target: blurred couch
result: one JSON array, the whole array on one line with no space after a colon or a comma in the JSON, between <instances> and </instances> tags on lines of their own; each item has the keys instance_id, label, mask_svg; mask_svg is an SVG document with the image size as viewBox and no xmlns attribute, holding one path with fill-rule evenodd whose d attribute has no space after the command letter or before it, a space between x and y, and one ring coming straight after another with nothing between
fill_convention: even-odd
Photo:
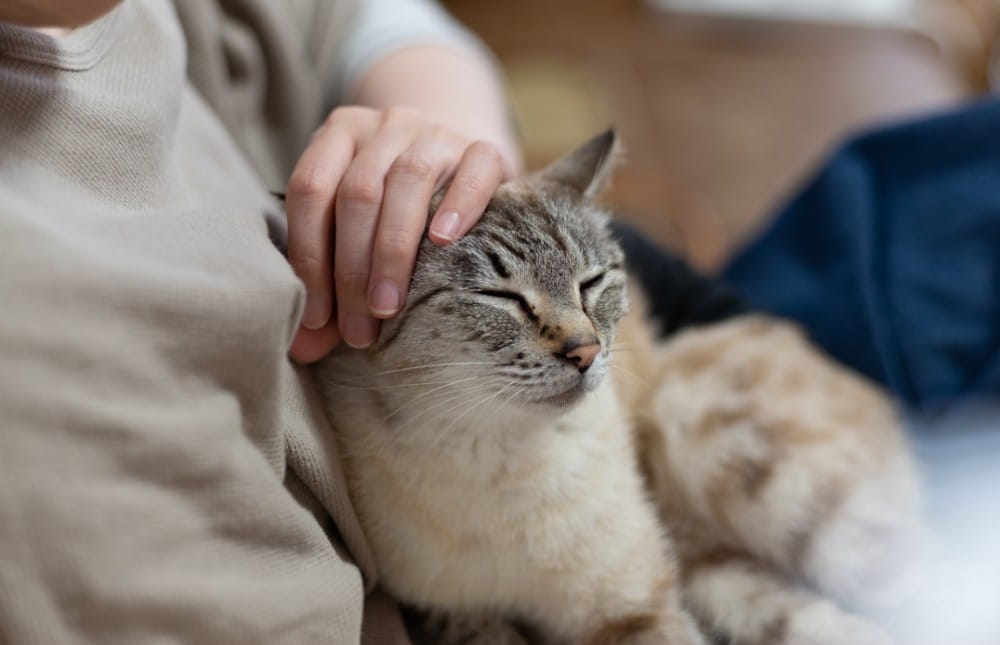
<instances>
[{"instance_id":1,"label":"blurred couch","mask_svg":"<svg viewBox=\"0 0 1000 645\"><path fill-rule=\"evenodd\" d=\"M444 4L494 49L507 74L530 165L537 167L612 122L619 128L628 149L627 160L608 199L618 212L661 242L681 252L699 266L714 270L748 237L841 138L871 125L943 109L988 90L992 44L997 31L998 4L993 0L918 0L902 25L892 27L723 17L661 11L640 0L448 0Z\"/></svg>"}]
</instances>

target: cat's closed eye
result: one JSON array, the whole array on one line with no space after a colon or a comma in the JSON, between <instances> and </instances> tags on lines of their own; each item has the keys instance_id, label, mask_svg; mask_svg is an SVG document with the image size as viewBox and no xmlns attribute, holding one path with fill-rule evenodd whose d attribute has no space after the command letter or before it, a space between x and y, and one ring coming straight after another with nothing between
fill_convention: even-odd
<instances>
[{"instance_id":1,"label":"cat's closed eye","mask_svg":"<svg viewBox=\"0 0 1000 645\"><path fill-rule=\"evenodd\" d=\"M583 295L590 289L600 284L603 280L611 272L619 271L623 269L623 265L619 262L613 262L608 265L603 267L597 274L580 282L578 288L581 295Z\"/></svg>"},{"instance_id":2,"label":"cat's closed eye","mask_svg":"<svg viewBox=\"0 0 1000 645\"><path fill-rule=\"evenodd\" d=\"M589 289L595 286L600 283L605 276L607 272L602 272L580 283L579 288L581 294L585 293Z\"/></svg>"},{"instance_id":3,"label":"cat's closed eye","mask_svg":"<svg viewBox=\"0 0 1000 645\"><path fill-rule=\"evenodd\" d=\"M535 318L535 313L532 306L522 294L512 291L488 289L483 289L475 291L480 295L513 301L517 303L525 314L531 318Z\"/></svg>"}]
</instances>

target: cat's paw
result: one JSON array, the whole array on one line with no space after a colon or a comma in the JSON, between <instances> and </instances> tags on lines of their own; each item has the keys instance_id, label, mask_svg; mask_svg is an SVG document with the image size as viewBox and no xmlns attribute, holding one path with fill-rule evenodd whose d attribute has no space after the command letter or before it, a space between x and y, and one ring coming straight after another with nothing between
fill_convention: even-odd
<instances>
[{"instance_id":1,"label":"cat's paw","mask_svg":"<svg viewBox=\"0 0 1000 645\"><path fill-rule=\"evenodd\" d=\"M828 601L818 601L805 606L792 614L785 625L780 645L895 645L895 641L884 629L862 618L844 612Z\"/></svg>"}]
</instances>

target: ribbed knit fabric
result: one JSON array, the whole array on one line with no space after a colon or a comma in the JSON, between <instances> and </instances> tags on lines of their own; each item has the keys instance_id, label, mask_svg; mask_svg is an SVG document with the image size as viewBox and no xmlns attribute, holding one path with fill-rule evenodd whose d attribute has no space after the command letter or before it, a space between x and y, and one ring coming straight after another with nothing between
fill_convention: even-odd
<instances>
[{"instance_id":1,"label":"ribbed knit fabric","mask_svg":"<svg viewBox=\"0 0 1000 645\"><path fill-rule=\"evenodd\" d=\"M281 227L279 206L268 193L284 176L335 92L336 61L325 60L354 10L323 1L191 0L175 7L165 0L129 0L101 20L59 40L0 24L0 643L102 643L355 643L361 638L363 611L365 643L405 643L399 616L382 595L363 608L364 592L376 583L374 566L345 491L335 446L307 375L285 356L302 310L303 290L268 235Z\"/></svg>"}]
</instances>

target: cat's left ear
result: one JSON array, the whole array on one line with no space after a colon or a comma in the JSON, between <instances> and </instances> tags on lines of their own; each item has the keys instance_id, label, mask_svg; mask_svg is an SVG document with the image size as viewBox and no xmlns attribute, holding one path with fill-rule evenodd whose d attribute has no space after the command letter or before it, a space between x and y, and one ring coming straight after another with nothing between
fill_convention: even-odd
<instances>
[{"instance_id":1,"label":"cat's left ear","mask_svg":"<svg viewBox=\"0 0 1000 645\"><path fill-rule=\"evenodd\" d=\"M606 186L616 164L620 148L616 131L612 128L595 137L574 151L551 164L538 174L539 178L566 186L585 199L591 199L600 193Z\"/></svg>"}]
</instances>

